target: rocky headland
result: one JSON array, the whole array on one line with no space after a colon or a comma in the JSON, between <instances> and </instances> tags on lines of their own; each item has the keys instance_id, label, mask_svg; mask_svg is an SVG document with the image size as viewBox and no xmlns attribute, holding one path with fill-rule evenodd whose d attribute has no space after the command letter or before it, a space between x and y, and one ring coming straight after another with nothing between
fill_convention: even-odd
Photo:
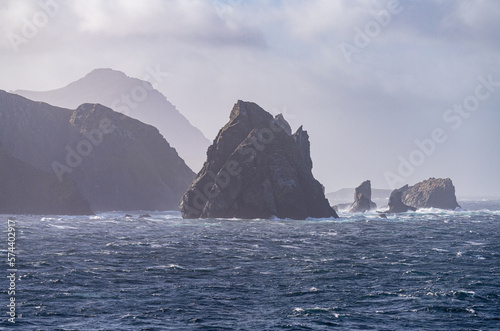
<instances>
[{"instance_id":1,"label":"rocky headland","mask_svg":"<svg viewBox=\"0 0 500 331\"><path fill-rule=\"evenodd\" d=\"M50 174L67 187L74 182L78 191L89 203L92 211L129 210L170 210L177 209L178 201L195 177L193 173L155 127L140 122L99 104L84 104L73 110L56 107L42 102L35 102L14 94L0 91L0 143L8 155L31 167ZM14 183L22 184L24 171L13 177ZM7 163L5 160L0 166L3 170ZM74 212L86 213L77 207ZM64 209L72 212L71 204ZM48 183L44 189L50 190Z\"/></svg>"}]
</instances>

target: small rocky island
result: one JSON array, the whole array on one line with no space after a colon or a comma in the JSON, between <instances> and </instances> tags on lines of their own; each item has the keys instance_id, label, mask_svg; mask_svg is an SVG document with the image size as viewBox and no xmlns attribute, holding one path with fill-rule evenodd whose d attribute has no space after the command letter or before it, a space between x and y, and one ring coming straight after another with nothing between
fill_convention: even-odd
<instances>
[{"instance_id":1,"label":"small rocky island","mask_svg":"<svg viewBox=\"0 0 500 331\"><path fill-rule=\"evenodd\" d=\"M376 209L377 205L371 200L371 184L370 180L366 180L355 189L354 198L354 203L350 206L349 211L351 213L361 213L372 210Z\"/></svg>"},{"instance_id":2,"label":"small rocky island","mask_svg":"<svg viewBox=\"0 0 500 331\"><path fill-rule=\"evenodd\" d=\"M220 131L207 152L207 160L202 169L181 200L180 209L184 218L239 218L248 219L277 217L301 220L311 217L317 218L338 217L325 197L324 188L312 175L312 161L310 155L309 135L300 127L293 135L289 125L281 115L274 117L255 103L238 101L232 109L230 120Z\"/></svg>"},{"instance_id":3,"label":"small rocky island","mask_svg":"<svg viewBox=\"0 0 500 331\"><path fill-rule=\"evenodd\" d=\"M409 211L414 211L421 208L437 208L450 210L454 210L460 207L457 201L455 193L455 188L450 178L431 178L416 184L410 187L407 185L393 191L390 195L387 213L397 213Z\"/></svg>"}]
</instances>

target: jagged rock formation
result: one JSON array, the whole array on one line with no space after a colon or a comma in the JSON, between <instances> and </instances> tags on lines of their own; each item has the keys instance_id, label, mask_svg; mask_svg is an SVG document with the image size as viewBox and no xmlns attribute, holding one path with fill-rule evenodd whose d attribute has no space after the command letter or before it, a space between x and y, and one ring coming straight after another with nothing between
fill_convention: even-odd
<instances>
[{"instance_id":1,"label":"jagged rock formation","mask_svg":"<svg viewBox=\"0 0 500 331\"><path fill-rule=\"evenodd\" d=\"M455 194L455 188L450 178L443 179L441 178L432 178L416 184L410 187L406 185L399 189L394 190L391 194L389 201L389 210L386 212L393 213L405 212L409 210L415 211L420 208L436 208L453 210L458 207L460 207L457 202Z\"/></svg>"},{"instance_id":2,"label":"jagged rock formation","mask_svg":"<svg viewBox=\"0 0 500 331\"><path fill-rule=\"evenodd\" d=\"M0 214L35 214L84 215L89 215L93 214L88 201L79 192L74 182L66 178L60 183L55 174L42 171L24 162L13 157L0 145Z\"/></svg>"},{"instance_id":3,"label":"jagged rock formation","mask_svg":"<svg viewBox=\"0 0 500 331\"><path fill-rule=\"evenodd\" d=\"M207 153L207 159L201 171L181 200L180 205L183 218L243 218L248 219L277 217L281 218L302 219L310 217L338 217L325 198L323 186L313 177L309 138L307 132L300 128L292 136L290 128L282 116L275 118L257 105L249 102L238 101L231 112L230 120L220 131Z\"/></svg>"},{"instance_id":4,"label":"jagged rock formation","mask_svg":"<svg viewBox=\"0 0 500 331\"><path fill-rule=\"evenodd\" d=\"M413 207L407 205L403 203L402 198L403 195L406 190L408 190L408 185L406 185L402 187L393 191L390 196L388 205L389 209L384 213L400 213L410 211L415 211L416 209L417 208Z\"/></svg>"},{"instance_id":5,"label":"jagged rock formation","mask_svg":"<svg viewBox=\"0 0 500 331\"><path fill-rule=\"evenodd\" d=\"M193 170L197 171L201 168L206 157L206 150L210 144L209 140L196 128L167 100L165 96L155 89L149 82L127 76L122 72L110 69L95 69L84 77L62 88L43 92L20 90L13 92L32 100L41 101L64 108L73 109L84 103L98 103L145 123L155 126L165 138ZM157 73L151 73L149 79L159 84L164 77Z\"/></svg>"},{"instance_id":6,"label":"jagged rock formation","mask_svg":"<svg viewBox=\"0 0 500 331\"><path fill-rule=\"evenodd\" d=\"M376 204L371 201L371 184L370 180L366 180L355 189L354 197L354 201L349 210L350 213L362 213L377 208Z\"/></svg>"},{"instance_id":7,"label":"jagged rock formation","mask_svg":"<svg viewBox=\"0 0 500 331\"><path fill-rule=\"evenodd\" d=\"M176 152L160 134L157 129L98 104L84 104L73 110L54 107L45 103L31 101L17 95L0 91L0 142L8 153L19 160L47 173L55 174L59 180L63 181L67 178L74 182L83 196L89 201L93 211L126 210L166 210L177 209L177 203L195 176Z\"/></svg>"},{"instance_id":8,"label":"jagged rock formation","mask_svg":"<svg viewBox=\"0 0 500 331\"><path fill-rule=\"evenodd\" d=\"M443 178L432 178L416 184L405 191L402 197L402 201L407 205L417 208L436 208L453 210L460 206L457 202L455 192L455 188L450 178L443 179Z\"/></svg>"}]
</instances>

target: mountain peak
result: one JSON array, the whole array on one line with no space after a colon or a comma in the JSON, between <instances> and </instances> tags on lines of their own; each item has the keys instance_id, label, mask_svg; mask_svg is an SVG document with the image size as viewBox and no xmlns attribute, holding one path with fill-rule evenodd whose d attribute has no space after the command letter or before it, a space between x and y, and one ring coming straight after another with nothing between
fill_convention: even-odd
<instances>
[{"instance_id":1,"label":"mountain peak","mask_svg":"<svg viewBox=\"0 0 500 331\"><path fill-rule=\"evenodd\" d=\"M119 78L121 79L126 78L130 78L123 72L109 68L96 68L86 75L84 78Z\"/></svg>"}]
</instances>

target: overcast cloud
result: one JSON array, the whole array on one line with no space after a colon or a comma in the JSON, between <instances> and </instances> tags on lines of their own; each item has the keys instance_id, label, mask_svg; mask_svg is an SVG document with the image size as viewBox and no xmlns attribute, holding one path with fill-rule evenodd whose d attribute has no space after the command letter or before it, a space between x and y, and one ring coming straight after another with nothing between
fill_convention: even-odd
<instances>
[{"instance_id":1,"label":"overcast cloud","mask_svg":"<svg viewBox=\"0 0 500 331\"><path fill-rule=\"evenodd\" d=\"M199 0L145 1L123 0L79 0L59 1L56 9L52 0L33 1L1 0L0 5L0 88L9 91L18 89L47 90L61 87L84 76L93 69L107 67L122 71L132 77L143 78L147 73L146 68L159 66L169 76L157 87L181 112L211 140L226 122L233 104L239 99L255 102L270 112L284 114L294 129L303 124L311 139L315 175L329 191L356 186L366 179L372 179L372 187L383 188L412 184L430 177L451 177L459 195L500 195L500 84L485 87L481 79L500 83L500 2L495 0L431 1L407 1L361 0L355 1ZM446 113L455 104L473 101L479 100L473 111ZM432 139L435 129L442 133L434 147L420 148L415 140L422 142ZM48 4L50 17L44 23L41 4ZM26 26L34 22L41 26L26 36ZM412 169L405 169L402 159L408 161ZM480 100L475 94L480 84L481 96Z\"/></svg>"}]
</instances>

